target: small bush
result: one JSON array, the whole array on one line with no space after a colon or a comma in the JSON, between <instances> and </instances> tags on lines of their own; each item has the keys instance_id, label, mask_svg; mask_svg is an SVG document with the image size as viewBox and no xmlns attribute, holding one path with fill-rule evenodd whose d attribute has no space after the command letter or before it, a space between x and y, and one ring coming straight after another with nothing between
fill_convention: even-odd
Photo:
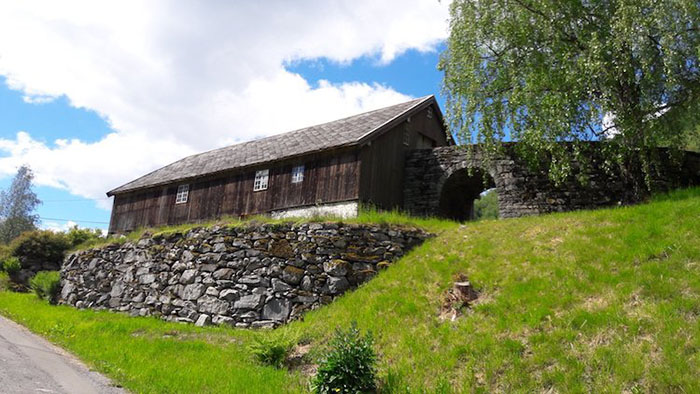
<instances>
[{"instance_id":1,"label":"small bush","mask_svg":"<svg viewBox=\"0 0 700 394\"><path fill-rule=\"evenodd\" d=\"M331 342L331 349L322 361L313 383L314 391L319 394L336 393L357 393L370 392L376 389L375 379L376 371L376 355L373 349L373 339L370 332L363 337L354 321L348 330L336 330L335 336Z\"/></svg>"},{"instance_id":2,"label":"small bush","mask_svg":"<svg viewBox=\"0 0 700 394\"><path fill-rule=\"evenodd\" d=\"M41 299L47 299L50 304L57 304L60 290L60 276L58 271L41 271L34 276L30 281L30 286L37 296Z\"/></svg>"},{"instance_id":3,"label":"small bush","mask_svg":"<svg viewBox=\"0 0 700 394\"><path fill-rule=\"evenodd\" d=\"M71 246L70 242L65 234L46 230L37 230L24 233L10 243L10 251L12 255L19 258L23 261L32 261L52 263L59 267L66 252Z\"/></svg>"},{"instance_id":4,"label":"small bush","mask_svg":"<svg viewBox=\"0 0 700 394\"><path fill-rule=\"evenodd\" d=\"M483 193L479 198L474 201L474 220L493 219L499 219L499 214L498 195L496 189L490 189Z\"/></svg>"},{"instance_id":5,"label":"small bush","mask_svg":"<svg viewBox=\"0 0 700 394\"><path fill-rule=\"evenodd\" d=\"M73 226L66 234L66 236L71 248L80 248L94 244L100 241L104 238L101 229L92 229L78 228L78 226Z\"/></svg>"},{"instance_id":6,"label":"small bush","mask_svg":"<svg viewBox=\"0 0 700 394\"><path fill-rule=\"evenodd\" d=\"M285 337L274 338L265 336L258 336L250 346L250 350L258 361L263 364L273 366L277 368L282 368L287 357L295 342Z\"/></svg>"},{"instance_id":7,"label":"small bush","mask_svg":"<svg viewBox=\"0 0 700 394\"><path fill-rule=\"evenodd\" d=\"M20 262L17 257L9 257L2 262L2 270L8 274L12 278L16 277L22 267Z\"/></svg>"}]
</instances>

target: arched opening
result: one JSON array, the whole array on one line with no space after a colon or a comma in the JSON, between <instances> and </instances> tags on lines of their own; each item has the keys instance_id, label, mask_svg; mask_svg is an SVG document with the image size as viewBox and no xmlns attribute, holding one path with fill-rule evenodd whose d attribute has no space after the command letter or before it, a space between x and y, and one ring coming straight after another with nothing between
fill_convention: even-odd
<instances>
[{"instance_id":1,"label":"arched opening","mask_svg":"<svg viewBox=\"0 0 700 394\"><path fill-rule=\"evenodd\" d=\"M479 169L473 169L471 175L468 169L461 169L452 173L444 182L441 190L439 206L439 216L459 221L475 220L475 215L474 202L481 197L481 193L496 186L492 178Z\"/></svg>"}]
</instances>

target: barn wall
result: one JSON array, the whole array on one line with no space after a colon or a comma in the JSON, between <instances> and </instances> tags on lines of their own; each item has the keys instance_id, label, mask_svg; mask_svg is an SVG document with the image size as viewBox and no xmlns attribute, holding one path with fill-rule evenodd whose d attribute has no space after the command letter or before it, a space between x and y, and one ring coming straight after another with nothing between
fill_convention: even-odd
<instances>
[{"instance_id":1,"label":"barn wall","mask_svg":"<svg viewBox=\"0 0 700 394\"><path fill-rule=\"evenodd\" d=\"M370 204L382 209L403 208L404 172L404 165L406 152L421 147L420 142L421 138L433 140L436 146L444 146L448 144L443 126L440 122L437 109L433 108L432 118L428 117L427 108L410 117L410 122L405 121L374 139L362 148L360 155L361 166L360 173L360 201ZM408 130L409 144L404 146L404 130Z\"/></svg>"},{"instance_id":2,"label":"barn wall","mask_svg":"<svg viewBox=\"0 0 700 394\"><path fill-rule=\"evenodd\" d=\"M226 216L242 216L256 214L293 207L358 199L359 168L357 152L345 150L307 156L240 170L187 182L180 182L149 190L115 195L109 232L114 233L130 231L137 228L170 225L208 220ZM270 170L268 190L253 192L255 172L266 168ZM178 185L187 183L190 185L188 202L183 204L175 204L175 198ZM293 166L305 164L304 180L300 183L291 184L291 173Z\"/></svg>"}]
</instances>

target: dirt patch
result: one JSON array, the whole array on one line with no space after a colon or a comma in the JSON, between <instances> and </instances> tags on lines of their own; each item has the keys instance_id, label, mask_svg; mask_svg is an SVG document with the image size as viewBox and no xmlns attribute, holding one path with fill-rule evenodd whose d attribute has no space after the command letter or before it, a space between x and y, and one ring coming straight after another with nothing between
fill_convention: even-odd
<instances>
[{"instance_id":1,"label":"dirt patch","mask_svg":"<svg viewBox=\"0 0 700 394\"><path fill-rule=\"evenodd\" d=\"M603 309L608 307L610 299L613 296L609 294L605 295L599 295L590 296L586 298L583 302L583 308L589 311L594 311Z\"/></svg>"},{"instance_id":2,"label":"dirt patch","mask_svg":"<svg viewBox=\"0 0 700 394\"><path fill-rule=\"evenodd\" d=\"M318 365L311 362L308 354L312 348L311 344L299 344L293 348L285 360L284 365L291 371L299 371L303 376L310 377L315 375L318 369Z\"/></svg>"},{"instance_id":3,"label":"dirt patch","mask_svg":"<svg viewBox=\"0 0 700 394\"><path fill-rule=\"evenodd\" d=\"M459 274L455 279L452 287L446 291L440 308L439 319L442 321L454 321L459 317L478 299L479 295L477 291L473 287L467 276L463 274Z\"/></svg>"}]
</instances>

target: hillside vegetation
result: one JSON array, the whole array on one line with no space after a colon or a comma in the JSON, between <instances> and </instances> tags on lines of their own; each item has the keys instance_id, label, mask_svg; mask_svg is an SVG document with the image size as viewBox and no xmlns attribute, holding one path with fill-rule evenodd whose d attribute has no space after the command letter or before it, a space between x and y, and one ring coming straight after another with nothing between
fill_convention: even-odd
<instances>
[{"instance_id":1,"label":"hillside vegetation","mask_svg":"<svg viewBox=\"0 0 700 394\"><path fill-rule=\"evenodd\" d=\"M248 346L258 337L284 337L311 344L310 359L318 358L336 326L348 327L352 321L374 334L383 388L388 392L700 392L700 188L675 192L644 205L507 220L484 221L466 225L436 221L413 222L439 234L353 292L291 324L274 331L252 331L215 327L202 328L110 313L49 306L29 295L0 292L0 312L68 349L127 388L137 392L292 392L308 390L308 378L301 374L258 364ZM481 294L471 309L453 321L439 317L444 294L460 274L466 275ZM371 220L397 222L412 219L377 215Z\"/></svg>"}]
</instances>

